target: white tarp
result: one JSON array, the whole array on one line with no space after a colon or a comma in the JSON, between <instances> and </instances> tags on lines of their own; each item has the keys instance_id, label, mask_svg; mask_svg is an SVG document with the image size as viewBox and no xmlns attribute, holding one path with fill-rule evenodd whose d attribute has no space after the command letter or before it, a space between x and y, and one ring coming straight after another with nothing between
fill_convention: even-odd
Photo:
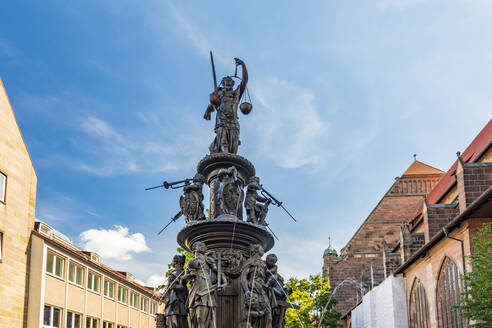
<instances>
[{"instance_id":1,"label":"white tarp","mask_svg":"<svg viewBox=\"0 0 492 328\"><path fill-rule=\"evenodd\" d=\"M353 328L408 328L407 306L406 299L406 290L405 279L391 276L386 279L378 286L363 296L361 304L352 311L351 316Z\"/></svg>"}]
</instances>

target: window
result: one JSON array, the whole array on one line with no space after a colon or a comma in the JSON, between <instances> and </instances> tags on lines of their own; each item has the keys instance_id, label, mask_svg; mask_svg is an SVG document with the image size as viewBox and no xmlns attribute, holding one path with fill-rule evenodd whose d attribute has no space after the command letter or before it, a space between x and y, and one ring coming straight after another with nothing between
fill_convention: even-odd
<instances>
[{"instance_id":1,"label":"window","mask_svg":"<svg viewBox=\"0 0 492 328\"><path fill-rule=\"evenodd\" d=\"M442 265L439 275L436 292L437 294L438 326L442 328L449 327L454 327L459 328L466 327L465 321L461 314L461 310L454 308L460 304L459 300L462 289L462 283L459 271L455 263L450 259L446 257Z\"/></svg>"},{"instance_id":2,"label":"window","mask_svg":"<svg viewBox=\"0 0 492 328\"><path fill-rule=\"evenodd\" d=\"M66 328L82 328L81 314L75 313L68 311L67 313Z\"/></svg>"},{"instance_id":3,"label":"window","mask_svg":"<svg viewBox=\"0 0 492 328\"><path fill-rule=\"evenodd\" d=\"M125 326L121 325L117 325L117 328L127 328Z\"/></svg>"},{"instance_id":4,"label":"window","mask_svg":"<svg viewBox=\"0 0 492 328\"><path fill-rule=\"evenodd\" d=\"M127 302L127 295L128 291L127 289L120 286L118 286L118 301L126 304Z\"/></svg>"},{"instance_id":5,"label":"window","mask_svg":"<svg viewBox=\"0 0 492 328\"><path fill-rule=\"evenodd\" d=\"M99 328L99 320L95 318L90 317L86 317L86 328Z\"/></svg>"},{"instance_id":6,"label":"window","mask_svg":"<svg viewBox=\"0 0 492 328\"><path fill-rule=\"evenodd\" d=\"M150 314L155 315L157 312L157 303L153 302L151 302L151 305Z\"/></svg>"},{"instance_id":7,"label":"window","mask_svg":"<svg viewBox=\"0 0 492 328\"><path fill-rule=\"evenodd\" d=\"M112 299L114 299L114 283L111 281L105 279L104 282L104 295Z\"/></svg>"},{"instance_id":8,"label":"window","mask_svg":"<svg viewBox=\"0 0 492 328\"><path fill-rule=\"evenodd\" d=\"M140 308L141 310L142 311L146 313L148 312L148 306L149 300L145 298L142 297L141 300Z\"/></svg>"},{"instance_id":9,"label":"window","mask_svg":"<svg viewBox=\"0 0 492 328\"><path fill-rule=\"evenodd\" d=\"M83 275L84 269L81 267L71 262L69 264L69 281L79 286L83 286Z\"/></svg>"},{"instance_id":10,"label":"window","mask_svg":"<svg viewBox=\"0 0 492 328\"><path fill-rule=\"evenodd\" d=\"M108 322L104 321L103 324L103 328L114 328L113 323Z\"/></svg>"},{"instance_id":11,"label":"window","mask_svg":"<svg viewBox=\"0 0 492 328\"><path fill-rule=\"evenodd\" d=\"M60 327L61 317L61 310L57 308L50 306L46 305L44 306L44 310L43 327L49 328L47 327Z\"/></svg>"},{"instance_id":12,"label":"window","mask_svg":"<svg viewBox=\"0 0 492 328\"><path fill-rule=\"evenodd\" d=\"M64 259L52 253L48 252L47 255L46 268L46 272L47 272L62 279L63 279L64 263Z\"/></svg>"},{"instance_id":13,"label":"window","mask_svg":"<svg viewBox=\"0 0 492 328\"><path fill-rule=\"evenodd\" d=\"M5 203L6 197L6 187L7 179L6 175L1 172L0 173L0 202L1 202Z\"/></svg>"},{"instance_id":14,"label":"window","mask_svg":"<svg viewBox=\"0 0 492 328\"><path fill-rule=\"evenodd\" d=\"M130 292L130 306L136 308L138 308L138 295L136 293L132 292Z\"/></svg>"},{"instance_id":15,"label":"window","mask_svg":"<svg viewBox=\"0 0 492 328\"><path fill-rule=\"evenodd\" d=\"M92 291L98 293L99 293L100 289L100 276L94 273L89 271L88 274L87 288Z\"/></svg>"},{"instance_id":16,"label":"window","mask_svg":"<svg viewBox=\"0 0 492 328\"><path fill-rule=\"evenodd\" d=\"M428 306L427 299L424 287L422 283L417 279L414 283L412 287L410 298L409 315L410 328L429 328L428 317Z\"/></svg>"}]
</instances>

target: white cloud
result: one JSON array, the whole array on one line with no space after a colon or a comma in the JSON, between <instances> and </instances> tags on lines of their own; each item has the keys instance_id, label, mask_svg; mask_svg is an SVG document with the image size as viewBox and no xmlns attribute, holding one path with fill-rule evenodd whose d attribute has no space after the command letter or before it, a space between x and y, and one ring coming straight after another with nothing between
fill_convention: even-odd
<instances>
[{"instance_id":1,"label":"white cloud","mask_svg":"<svg viewBox=\"0 0 492 328\"><path fill-rule=\"evenodd\" d=\"M316 95L312 92L289 82L274 78L265 78L260 80L251 87L258 104L261 108L256 110L261 113L262 117L256 119L255 130L255 135L259 136L258 149L260 155L265 156L273 161L279 166L289 168L296 168L306 165L318 164L325 148L321 142L329 127L329 123L321 119L316 102Z\"/></svg>"},{"instance_id":2,"label":"white cloud","mask_svg":"<svg viewBox=\"0 0 492 328\"><path fill-rule=\"evenodd\" d=\"M144 129L143 133L139 133L137 128L131 131L119 132L108 123L97 116L79 117L79 127L86 137L78 140L73 144L89 154L84 161L72 161L72 168L97 175L106 176L121 174L144 172L151 173L157 173L175 170L200 156L198 149L206 149L205 137L192 134L186 135L174 133L171 138L161 135L153 136ZM142 121L147 125L153 125L153 121ZM162 143L153 140L165 140L168 142Z\"/></svg>"},{"instance_id":3,"label":"white cloud","mask_svg":"<svg viewBox=\"0 0 492 328\"><path fill-rule=\"evenodd\" d=\"M128 260L132 260L132 253L150 252L150 249L147 247L144 235L139 233L130 234L128 228L123 226L115 225L113 229L90 229L83 232L79 235L82 241L83 248L88 251L93 251L99 254L103 258L107 259Z\"/></svg>"},{"instance_id":4,"label":"white cloud","mask_svg":"<svg viewBox=\"0 0 492 328\"><path fill-rule=\"evenodd\" d=\"M172 14L178 25L183 31L189 39L195 48L204 56L208 56L209 52L212 48L212 46L206 37L202 33L199 28L192 24L185 16L181 14L171 2L167 2L168 6L170 9Z\"/></svg>"},{"instance_id":5,"label":"white cloud","mask_svg":"<svg viewBox=\"0 0 492 328\"><path fill-rule=\"evenodd\" d=\"M145 286L154 287L156 287L162 285L166 282L166 278L164 274L153 274L146 280L145 285Z\"/></svg>"}]
</instances>

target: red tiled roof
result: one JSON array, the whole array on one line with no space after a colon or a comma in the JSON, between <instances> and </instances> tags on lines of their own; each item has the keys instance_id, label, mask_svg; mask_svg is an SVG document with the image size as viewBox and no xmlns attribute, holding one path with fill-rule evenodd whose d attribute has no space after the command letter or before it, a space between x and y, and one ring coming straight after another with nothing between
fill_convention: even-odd
<instances>
[{"instance_id":1,"label":"red tiled roof","mask_svg":"<svg viewBox=\"0 0 492 328\"><path fill-rule=\"evenodd\" d=\"M492 118L475 138L461 155L465 162L473 162L476 158L484 149L487 146L492 142ZM457 162L456 160L451 167L441 179L438 183L428 195L427 198L428 203L434 204L440 200L444 195L447 190L454 184L455 180L455 174Z\"/></svg>"}]
</instances>

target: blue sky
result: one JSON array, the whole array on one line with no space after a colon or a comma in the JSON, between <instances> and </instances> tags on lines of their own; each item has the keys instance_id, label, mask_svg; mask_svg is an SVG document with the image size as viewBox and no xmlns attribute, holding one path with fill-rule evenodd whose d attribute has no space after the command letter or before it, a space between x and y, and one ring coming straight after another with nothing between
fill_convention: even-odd
<instances>
[{"instance_id":1,"label":"blue sky","mask_svg":"<svg viewBox=\"0 0 492 328\"><path fill-rule=\"evenodd\" d=\"M424 162L447 171L459 150L463 150L490 118L492 111L492 2L484 0L465 1L387 0L361 1L249 1L245 2L161 1L12 1L4 3L0 15L0 75L3 80L38 173L37 217L69 236L78 245L99 251L106 263L118 269L133 272L138 279L153 284L164 271L177 246L175 236L184 223L174 224L159 237L155 234L178 210L179 191L143 191L148 186L193 175L197 161L206 154L213 135L213 123L202 119L212 87L208 50L213 49L219 78L234 71L233 56L245 60L250 74L250 90L254 107L250 115L240 117L242 144L238 153L252 160L263 183L296 215L299 223L294 223L277 208L271 208L269 221L280 239L274 249L284 276L303 276L321 271L323 251L330 235L337 250L344 245L394 181L412 163L414 153Z\"/></svg>"}]
</instances>

